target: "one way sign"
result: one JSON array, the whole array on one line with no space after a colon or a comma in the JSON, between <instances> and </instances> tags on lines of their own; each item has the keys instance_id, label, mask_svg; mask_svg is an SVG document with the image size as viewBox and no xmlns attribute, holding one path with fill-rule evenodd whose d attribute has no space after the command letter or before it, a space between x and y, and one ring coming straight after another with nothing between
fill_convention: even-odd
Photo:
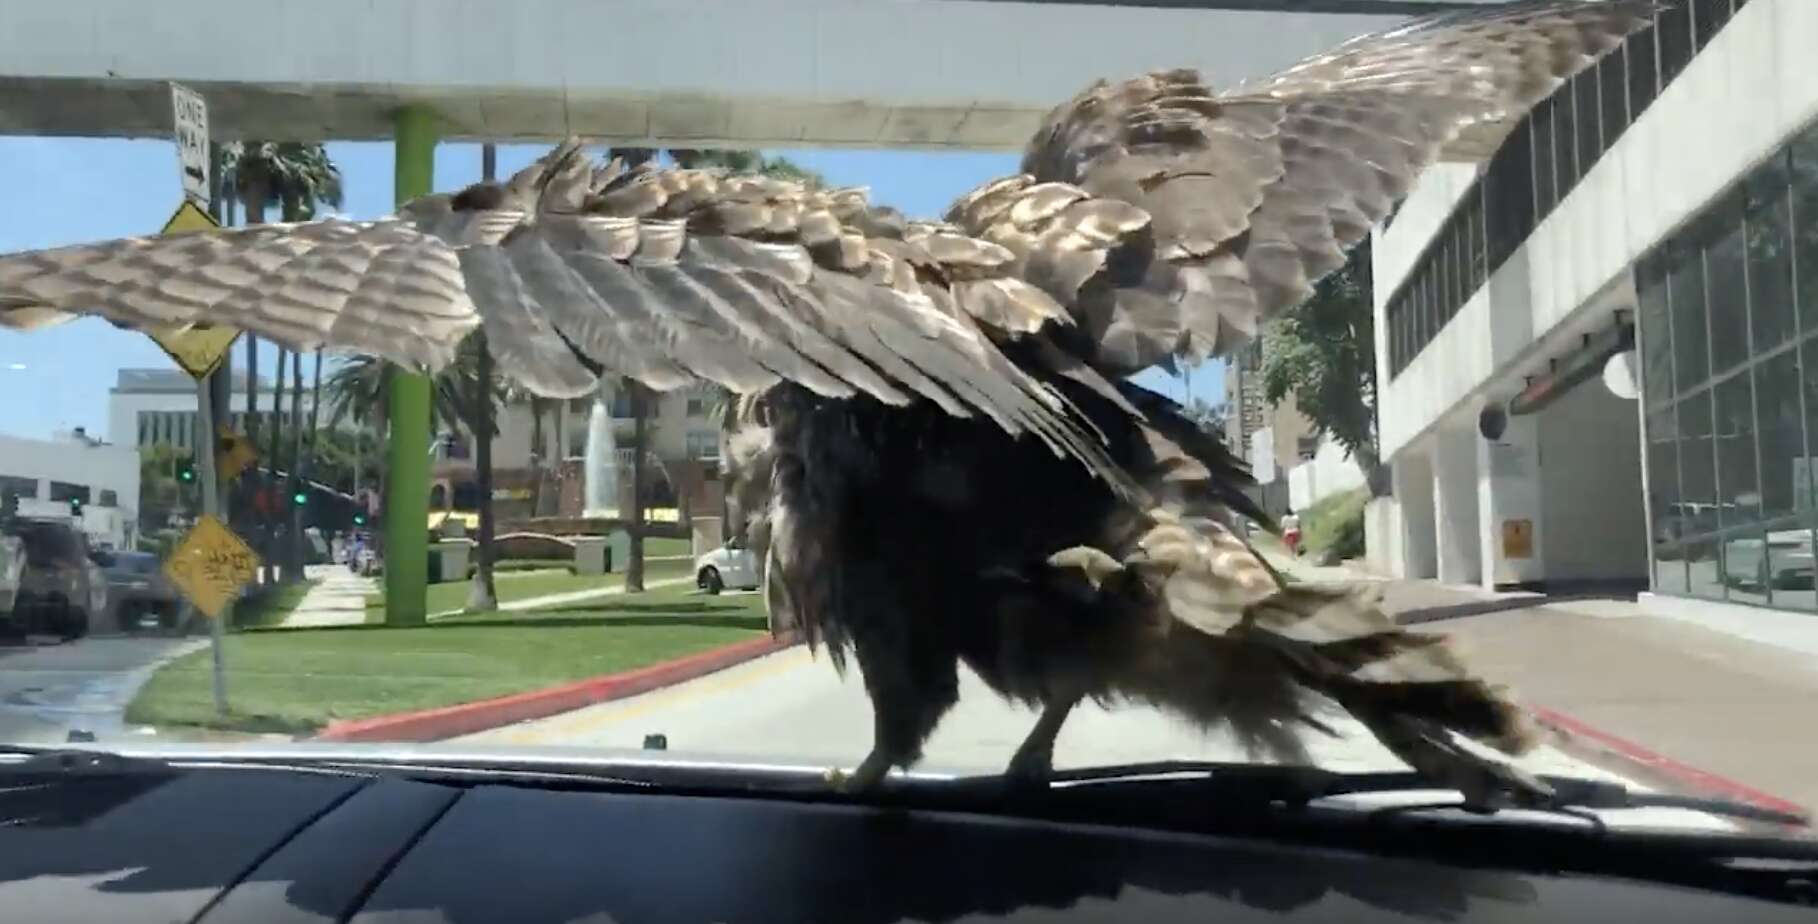
<instances>
[{"instance_id":1,"label":"one way sign","mask_svg":"<svg viewBox=\"0 0 1818 924\"><path fill-rule=\"evenodd\" d=\"M209 128L206 104L202 96L194 91L173 81L170 85L173 105L175 140L179 157L182 184L185 196L206 211L210 204L210 183Z\"/></svg>"}]
</instances>

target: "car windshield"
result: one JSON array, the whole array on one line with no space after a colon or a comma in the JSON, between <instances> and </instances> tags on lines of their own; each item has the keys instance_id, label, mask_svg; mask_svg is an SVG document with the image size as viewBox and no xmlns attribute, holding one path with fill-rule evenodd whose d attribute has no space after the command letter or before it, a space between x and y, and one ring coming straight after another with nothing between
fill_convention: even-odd
<instances>
[{"instance_id":1,"label":"car windshield","mask_svg":"<svg viewBox=\"0 0 1818 924\"><path fill-rule=\"evenodd\" d=\"M1436 790L1481 777L1519 791L1545 773L1798 810L1818 803L1818 745L1805 729L1818 695L1818 129L1811 80L1768 76L1762 44L1811 25L1797 2L993 4L828 4L795 27L793 5L719 3L697 24L642 3L624 19L569 0L563 33L610 36L610 49L573 46L510 4L481 5L496 23L408 22L372 5L331 5L290 32L140 32L102 20L39 36L0 92L8 199L0 240L0 531L21 541L25 566L0 572L0 743L329 747L350 741L601 757L693 757L827 770L827 784L863 793L887 773L998 774L1039 786L1055 771L1158 761L1253 761L1363 772L1419 767ZM1744 822L1664 809L1612 820L1733 832Z\"/></svg>"}]
</instances>

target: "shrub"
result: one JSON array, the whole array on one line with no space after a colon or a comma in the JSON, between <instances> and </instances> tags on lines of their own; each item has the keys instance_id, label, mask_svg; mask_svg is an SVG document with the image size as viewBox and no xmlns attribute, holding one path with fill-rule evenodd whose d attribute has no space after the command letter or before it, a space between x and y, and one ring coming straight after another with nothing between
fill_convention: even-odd
<instances>
[{"instance_id":1,"label":"shrub","mask_svg":"<svg viewBox=\"0 0 1818 924\"><path fill-rule=\"evenodd\" d=\"M1325 497L1307 508L1302 514L1303 543L1310 553L1316 556L1327 556L1339 560L1362 557L1365 553L1365 507L1370 498L1368 489L1360 489Z\"/></svg>"}]
</instances>

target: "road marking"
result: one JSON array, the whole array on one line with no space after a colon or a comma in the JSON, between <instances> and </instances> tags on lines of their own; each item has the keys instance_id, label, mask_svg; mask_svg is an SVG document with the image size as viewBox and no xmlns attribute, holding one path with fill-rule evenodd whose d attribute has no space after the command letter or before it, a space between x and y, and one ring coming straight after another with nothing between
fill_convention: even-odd
<instances>
[{"instance_id":1,"label":"road marking","mask_svg":"<svg viewBox=\"0 0 1818 924\"><path fill-rule=\"evenodd\" d=\"M601 703L575 710L566 716L532 721L506 731L500 737L506 742L520 744L562 743L564 739L599 734L609 727L650 713L657 710L748 686L802 667L814 661L803 646L770 656L774 661L750 666L742 670L730 670L693 681L657 690L617 703Z\"/></svg>"}]
</instances>

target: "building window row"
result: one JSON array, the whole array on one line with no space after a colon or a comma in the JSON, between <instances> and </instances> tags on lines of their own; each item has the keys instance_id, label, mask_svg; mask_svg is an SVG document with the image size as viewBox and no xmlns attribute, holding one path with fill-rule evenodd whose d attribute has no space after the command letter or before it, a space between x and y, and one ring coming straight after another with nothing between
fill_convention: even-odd
<instances>
[{"instance_id":1,"label":"building window row","mask_svg":"<svg viewBox=\"0 0 1818 924\"><path fill-rule=\"evenodd\" d=\"M1657 13L1655 25L1631 36L1593 67L1585 69L1534 107L1511 131L1387 303L1386 334L1390 378L1399 375L1451 319L1557 207L1610 148L1748 0L1694 0Z\"/></svg>"}]
</instances>

